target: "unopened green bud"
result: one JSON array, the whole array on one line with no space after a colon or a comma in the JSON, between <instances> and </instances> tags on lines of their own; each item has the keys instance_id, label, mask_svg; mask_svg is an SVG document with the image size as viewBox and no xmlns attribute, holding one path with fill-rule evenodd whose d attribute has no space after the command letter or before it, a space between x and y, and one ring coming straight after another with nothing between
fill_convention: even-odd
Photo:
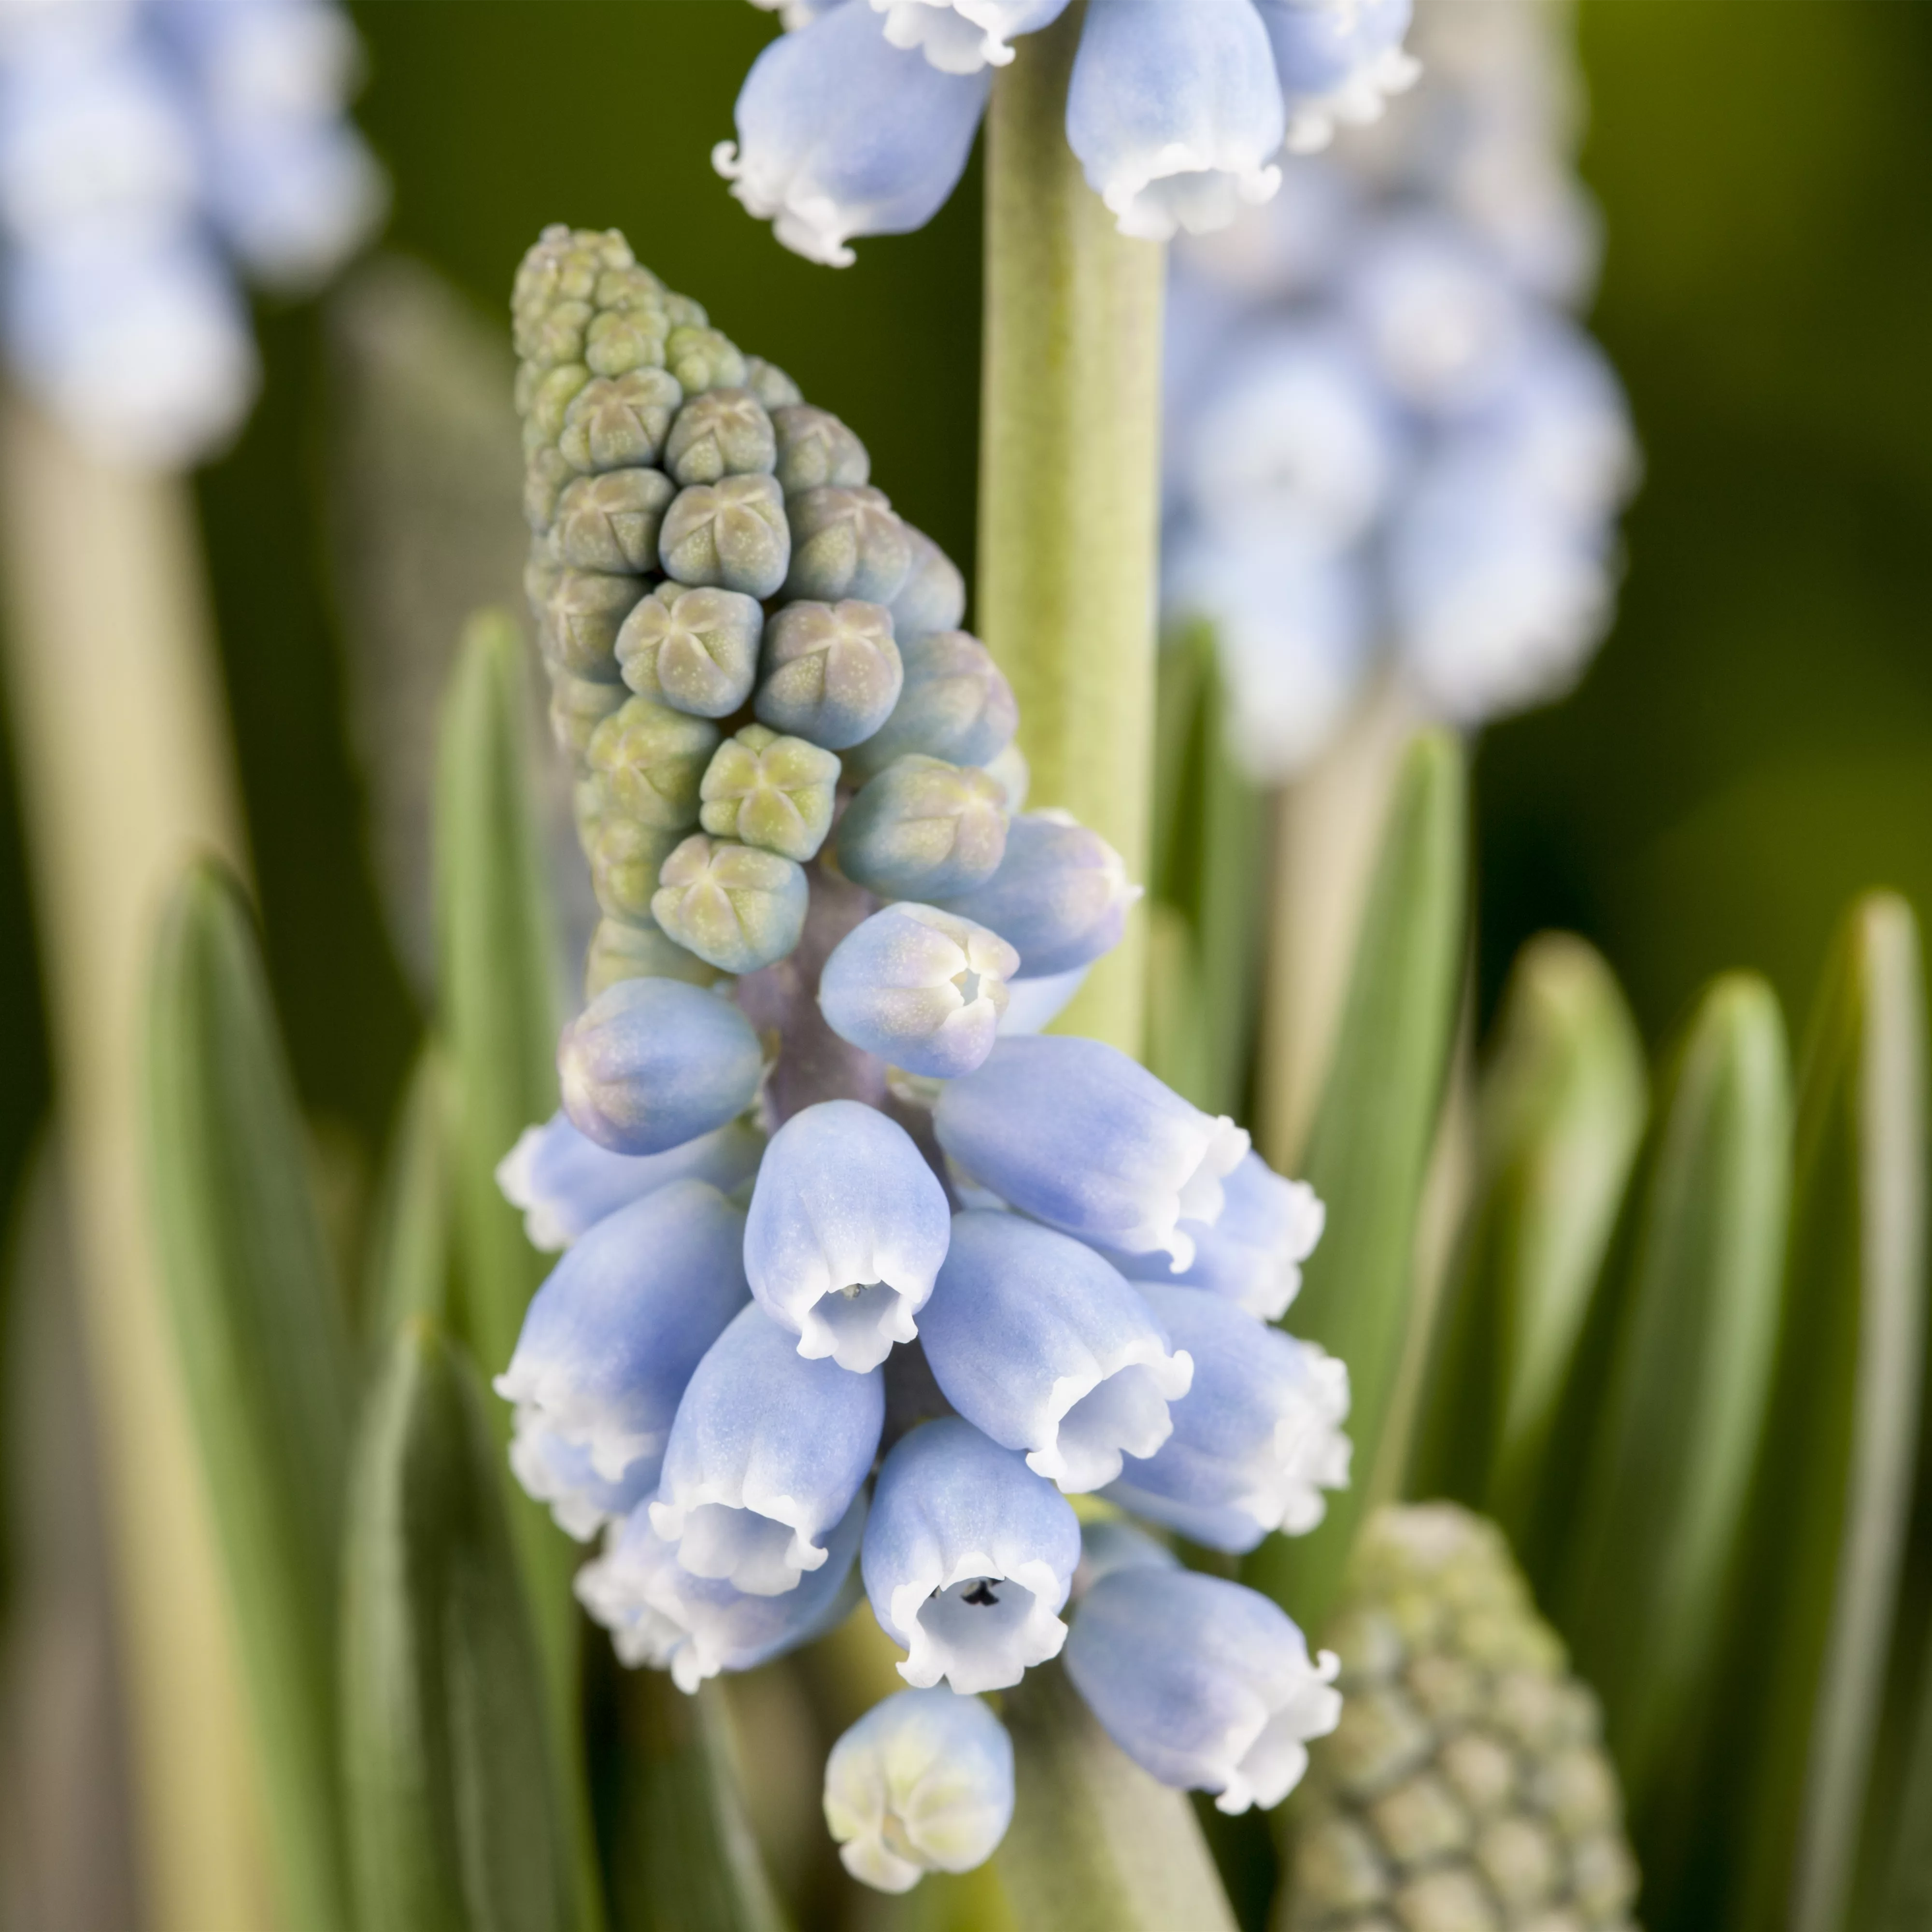
<instances>
[{"instance_id":1,"label":"unopened green bud","mask_svg":"<svg viewBox=\"0 0 1932 1932\"><path fill-rule=\"evenodd\" d=\"M804 601L786 605L765 626L760 684L753 708L759 721L777 730L802 736L830 750L843 750L872 736L890 714L898 698L904 674L889 614L880 604L850 599L832 604Z\"/></svg>"},{"instance_id":2,"label":"unopened green bud","mask_svg":"<svg viewBox=\"0 0 1932 1932\"><path fill-rule=\"evenodd\" d=\"M543 601L541 646L548 662L580 677L612 683L620 680L614 645L621 623L642 593L643 586L636 578L591 571L566 569L559 572Z\"/></svg>"},{"instance_id":3,"label":"unopened green bud","mask_svg":"<svg viewBox=\"0 0 1932 1932\"><path fill-rule=\"evenodd\" d=\"M664 367L668 322L662 308L652 307L603 312L597 315L585 330L584 359L596 376L614 378L642 369Z\"/></svg>"},{"instance_id":4,"label":"unopened green bud","mask_svg":"<svg viewBox=\"0 0 1932 1932\"><path fill-rule=\"evenodd\" d=\"M512 296L517 353L526 359L536 359L537 336L545 319L561 304L589 304L596 296L600 278L606 272L635 266L629 247L617 232L573 231L562 224L547 227L520 262Z\"/></svg>"},{"instance_id":5,"label":"unopened green bud","mask_svg":"<svg viewBox=\"0 0 1932 1932\"><path fill-rule=\"evenodd\" d=\"M523 507L526 524L533 532L542 533L552 527L561 494L577 475L556 448L547 446L530 454L525 466Z\"/></svg>"},{"instance_id":6,"label":"unopened green bud","mask_svg":"<svg viewBox=\"0 0 1932 1932\"><path fill-rule=\"evenodd\" d=\"M682 390L674 378L662 369L641 369L614 380L599 378L589 382L572 397L556 440L562 457L578 472L591 472L657 466L673 417L682 402Z\"/></svg>"},{"instance_id":7,"label":"unopened green bud","mask_svg":"<svg viewBox=\"0 0 1932 1932\"><path fill-rule=\"evenodd\" d=\"M898 758L868 782L850 803L841 823L838 842L838 867L851 880L884 898L931 902L972 890L992 877L1005 854L1007 822L1000 787L982 772L917 754Z\"/></svg>"},{"instance_id":8,"label":"unopened green bud","mask_svg":"<svg viewBox=\"0 0 1932 1932\"><path fill-rule=\"evenodd\" d=\"M709 391L686 402L671 428L665 452L664 466L680 485L716 482L726 476L770 473L776 459L776 443L772 420L763 406L747 388L719 388Z\"/></svg>"},{"instance_id":9,"label":"unopened green bud","mask_svg":"<svg viewBox=\"0 0 1932 1932\"><path fill-rule=\"evenodd\" d=\"M665 860L651 909L658 926L676 942L725 973L742 974L757 970L784 958L795 948L802 934L809 896L806 876L798 863L772 852L700 835L687 838Z\"/></svg>"},{"instance_id":10,"label":"unopened green bud","mask_svg":"<svg viewBox=\"0 0 1932 1932\"><path fill-rule=\"evenodd\" d=\"M887 605L903 586L910 570L910 549L904 526L883 494L870 488L826 485L805 490L789 502L793 541L790 570L783 584L785 596L830 602L851 598Z\"/></svg>"},{"instance_id":11,"label":"unopened green bud","mask_svg":"<svg viewBox=\"0 0 1932 1932\"><path fill-rule=\"evenodd\" d=\"M585 998L591 1002L614 983L633 978L669 978L703 986L713 985L722 976L718 969L680 946L654 926L640 926L604 918L595 929L586 958Z\"/></svg>"},{"instance_id":12,"label":"unopened green bud","mask_svg":"<svg viewBox=\"0 0 1932 1932\"><path fill-rule=\"evenodd\" d=\"M688 328L702 330L709 327L708 311L694 298L667 290L664 298L667 315L673 328Z\"/></svg>"},{"instance_id":13,"label":"unopened green bud","mask_svg":"<svg viewBox=\"0 0 1932 1932\"><path fill-rule=\"evenodd\" d=\"M686 589L667 584L641 600L630 613L616 640L616 655L625 682L635 692L694 716L720 718L740 709L748 698L756 677L764 613L757 599L740 592L714 588Z\"/></svg>"},{"instance_id":14,"label":"unopened green bud","mask_svg":"<svg viewBox=\"0 0 1932 1932\"><path fill-rule=\"evenodd\" d=\"M606 813L598 824L595 839L587 848L596 902L606 917L636 924L651 922L650 901L658 887L661 867L682 836L680 830L650 825L622 814Z\"/></svg>"},{"instance_id":15,"label":"unopened green bud","mask_svg":"<svg viewBox=\"0 0 1932 1932\"><path fill-rule=\"evenodd\" d=\"M535 367L544 368L584 362L587 329L595 318L595 311L588 302L567 301L553 304L525 332L525 356Z\"/></svg>"},{"instance_id":16,"label":"unopened green bud","mask_svg":"<svg viewBox=\"0 0 1932 1932\"><path fill-rule=\"evenodd\" d=\"M761 357L749 354L746 357L746 386L768 411L801 403L803 396L797 384L786 372Z\"/></svg>"},{"instance_id":17,"label":"unopened green bud","mask_svg":"<svg viewBox=\"0 0 1932 1932\"><path fill-rule=\"evenodd\" d=\"M760 598L773 596L784 583L790 556L790 536L781 490L770 476L729 476L716 484L694 485L680 492L666 514L660 539L660 558L666 572L683 584L722 586Z\"/></svg>"},{"instance_id":18,"label":"unopened green bud","mask_svg":"<svg viewBox=\"0 0 1932 1932\"><path fill-rule=\"evenodd\" d=\"M591 372L584 363L574 362L536 374L529 386L527 406L524 412L524 447L528 454L557 440L573 400L591 380Z\"/></svg>"},{"instance_id":19,"label":"unopened green bud","mask_svg":"<svg viewBox=\"0 0 1932 1932\"><path fill-rule=\"evenodd\" d=\"M719 736L714 724L634 695L598 727L589 742L589 764L602 780L614 811L648 826L673 830L686 829L698 820L700 782Z\"/></svg>"},{"instance_id":20,"label":"unopened green bud","mask_svg":"<svg viewBox=\"0 0 1932 1932\"><path fill-rule=\"evenodd\" d=\"M580 762L586 757L590 739L599 724L620 708L628 694L622 685L584 679L554 664L549 666L550 697L549 716L554 738L560 747Z\"/></svg>"},{"instance_id":21,"label":"unopened green bud","mask_svg":"<svg viewBox=\"0 0 1932 1932\"><path fill-rule=\"evenodd\" d=\"M607 268L597 278L592 299L601 310L613 310L662 308L666 292L661 280L648 268L633 261L624 266Z\"/></svg>"},{"instance_id":22,"label":"unopened green bud","mask_svg":"<svg viewBox=\"0 0 1932 1932\"><path fill-rule=\"evenodd\" d=\"M868 776L908 753L923 753L958 765L985 766L1011 741L1017 724L1018 707L1010 686L982 644L967 633L951 630L904 644L904 686L893 711L874 736L858 748L850 764L855 774Z\"/></svg>"},{"instance_id":23,"label":"unopened green bud","mask_svg":"<svg viewBox=\"0 0 1932 1932\"><path fill-rule=\"evenodd\" d=\"M778 452L776 473L788 496L826 485L857 486L868 483L870 460L863 442L838 418L829 412L801 403L774 412L772 418Z\"/></svg>"},{"instance_id":24,"label":"unopened green bud","mask_svg":"<svg viewBox=\"0 0 1932 1932\"><path fill-rule=\"evenodd\" d=\"M664 514L676 494L675 485L658 470L638 467L578 477L563 490L558 500L552 542L558 557L568 568L639 574L655 569Z\"/></svg>"},{"instance_id":25,"label":"unopened green bud","mask_svg":"<svg viewBox=\"0 0 1932 1932\"><path fill-rule=\"evenodd\" d=\"M841 766L836 755L799 737L781 735L755 723L745 727L718 747L702 780L700 823L705 832L763 848L802 863L817 854L830 829Z\"/></svg>"},{"instance_id":26,"label":"unopened green bud","mask_svg":"<svg viewBox=\"0 0 1932 1932\"><path fill-rule=\"evenodd\" d=\"M1340 1606L1324 1636L1342 1660L1342 1718L1335 1733L1312 1747L1310 1774L1292 1807L1293 1883L1276 1915L1280 1931L1397 1924L1454 1932L1494 1932L1501 1927L1625 1929L1638 1871L1623 1835L1617 1780L1600 1744L1596 1700L1567 1670L1562 1642L1538 1618L1501 1533L1491 1524L1450 1504L1378 1511L1359 1535Z\"/></svg>"},{"instance_id":27,"label":"unopened green bud","mask_svg":"<svg viewBox=\"0 0 1932 1932\"><path fill-rule=\"evenodd\" d=\"M674 326L665 344L666 364L690 395L716 388L744 388L748 373L745 356L722 333L700 324Z\"/></svg>"},{"instance_id":28,"label":"unopened green bud","mask_svg":"<svg viewBox=\"0 0 1932 1932\"><path fill-rule=\"evenodd\" d=\"M905 526L911 561L907 579L890 603L896 635L903 646L922 637L958 628L963 620L967 599L963 574L932 540L910 525Z\"/></svg>"}]
</instances>

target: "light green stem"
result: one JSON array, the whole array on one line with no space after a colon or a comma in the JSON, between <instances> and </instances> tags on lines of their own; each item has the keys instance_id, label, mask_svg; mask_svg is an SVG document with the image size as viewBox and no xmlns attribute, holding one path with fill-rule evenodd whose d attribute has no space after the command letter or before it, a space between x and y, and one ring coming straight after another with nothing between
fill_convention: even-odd
<instances>
[{"instance_id":1,"label":"light green stem","mask_svg":"<svg viewBox=\"0 0 1932 1932\"><path fill-rule=\"evenodd\" d=\"M1022 39L1016 59L995 77L987 129L986 292L977 618L987 644L1013 684L1021 707L1020 745L1033 770L1031 806L1064 808L1110 841L1137 882L1146 878L1150 805L1162 248L1123 238L1066 146L1066 95L1084 8L1076 4L1051 28ZM1064 1024L1138 1054L1143 1034L1144 927L1137 915L1123 944L1096 966Z\"/></svg>"}]
</instances>

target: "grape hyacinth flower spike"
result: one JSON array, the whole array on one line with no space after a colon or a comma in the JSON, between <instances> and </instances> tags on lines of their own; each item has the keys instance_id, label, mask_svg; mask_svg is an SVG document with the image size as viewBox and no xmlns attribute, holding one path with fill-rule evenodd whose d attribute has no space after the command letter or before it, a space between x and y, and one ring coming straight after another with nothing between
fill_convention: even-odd
<instances>
[{"instance_id":1,"label":"grape hyacinth flower spike","mask_svg":"<svg viewBox=\"0 0 1932 1932\"><path fill-rule=\"evenodd\" d=\"M1279 156L1324 146L1337 123L1375 119L1385 98L1412 84L1418 68L1401 50L1412 0L1088 0L1075 58L1064 124L1070 148L1125 236L1154 239L1225 227L1242 208L1269 200L1280 184ZM712 159L738 200L794 251L830 266L849 266L854 236L902 233L924 225L950 196L964 171L993 70L1014 60L1014 41L1054 25L1066 0L842 0L830 4L786 6L786 32L760 53L736 104L736 140L719 142Z\"/></svg>"},{"instance_id":2,"label":"grape hyacinth flower spike","mask_svg":"<svg viewBox=\"0 0 1932 1932\"><path fill-rule=\"evenodd\" d=\"M983 1859L1012 1814L1012 1747L977 1691L1007 1689L1078 1641L1082 1538L1070 1494L1105 1487L1148 1517L1231 1548L1311 1525L1346 1463L1340 1366L1259 1322L1286 1304L1320 1227L1320 1203L1264 1168L1233 1123L1202 1114L1112 1047L1002 1030L1044 1018L1118 938L1135 889L1111 848L1058 812L1025 814L1012 690L969 633L960 574L878 488L859 437L638 264L620 236L548 230L525 260L514 297L531 544L526 578L601 916L558 1058L563 1110L507 1152L499 1178L539 1244L566 1251L533 1300L499 1391L515 1406L514 1473L574 1535L604 1538L576 1588L626 1663L667 1670L684 1690L811 1641L866 1594L914 1690L885 1701L842 1739L827 1768L826 1816L851 1870L887 1890ZM1274 1740L1292 1684L1282 1614L1230 1584L1169 1671L1217 1699L1209 1716L1167 1724L1117 1690L1115 1660L1148 1636L1140 1621L1109 1636L1107 1586L1089 1560L1090 1700L1124 1747L1170 1781L1275 1790L1292 1766ZM1270 1646L1245 1678L1219 1658L1213 1631L1254 1626ZM1023 10L960 8L979 34L1022 28ZM1165 1556L1141 1533L1120 1528L1111 1565ZM884 53L928 71L933 34ZM866 0L843 0L847 22L883 34Z\"/></svg>"}]
</instances>

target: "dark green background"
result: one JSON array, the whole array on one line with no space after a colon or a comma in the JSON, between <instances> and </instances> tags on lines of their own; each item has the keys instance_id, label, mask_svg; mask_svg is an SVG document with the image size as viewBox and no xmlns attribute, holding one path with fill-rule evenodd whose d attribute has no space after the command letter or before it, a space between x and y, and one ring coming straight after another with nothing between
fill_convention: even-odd
<instances>
[{"instance_id":1,"label":"dark green background","mask_svg":"<svg viewBox=\"0 0 1932 1932\"><path fill-rule=\"evenodd\" d=\"M1836 910L1858 886L1883 880L1932 906L1932 384L1924 368L1932 286L1932 9L1904 0L1589 0L1581 20L1594 113L1584 166L1606 213L1610 245L1597 326L1631 391L1648 478L1627 526L1630 567L1616 634L1574 700L1492 732L1479 762L1484 980L1491 992L1514 946L1544 924L1573 926L1606 948L1654 1036L1712 970L1756 964L1802 1012ZM440 266L497 314L520 250L548 220L622 226L644 259L860 428L898 505L970 562L976 386L977 203L974 184L921 236L861 244L859 267L836 274L794 260L734 206L708 164L745 65L772 24L740 0L368 0L356 9L371 60L360 117L393 173L397 202L388 238ZM416 1020L383 938L358 841L358 800L344 740L318 519L322 392L316 319L301 309L262 316L268 391L242 443L200 482L273 965L307 1097L372 1142L381 1131ZM10 1018L0 1102L0 1184L9 1180L46 1098L32 949L10 792L0 837L0 999Z\"/></svg>"}]
</instances>

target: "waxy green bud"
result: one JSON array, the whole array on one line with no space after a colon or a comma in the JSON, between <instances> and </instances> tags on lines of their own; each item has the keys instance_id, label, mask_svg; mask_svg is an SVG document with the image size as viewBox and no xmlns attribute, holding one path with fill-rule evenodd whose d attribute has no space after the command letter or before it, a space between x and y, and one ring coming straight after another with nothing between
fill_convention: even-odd
<instances>
[{"instance_id":1,"label":"waxy green bud","mask_svg":"<svg viewBox=\"0 0 1932 1932\"><path fill-rule=\"evenodd\" d=\"M549 716L554 736L558 745L579 762L586 758L590 738L599 724L621 706L628 695L623 685L584 679L557 665L548 665L550 686Z\"/></svg>"},{"instance_id":2,"label":"waxy green bud","mask_svg":"<svg viewBox=\"0 0 1932 1932\"><path fill-rule=\"evenodd\" d=\"M594 891L599 908L608 918L640 925L651 923L650 902L658 886L661 867L682 837L682 830L652 826L616 813L606 813L598 824L595 839L587 848Z\"/></svg>"},{"instance_id":3,"label":"waxy green bud","mask_svg":"<svg viewBox=\"0 0 1932 1932\"><path fill-rule=\"evenodd\" d=\"M790 536L782 491L772 477L760 475L728 477L714 484L696 484L679 493L665 516L660 540L660 557L664 569L680 583L693 586L716 586L760 598L773 596L784 582L790 555Z\"/></svg>"},{"instance_id":4,"label":"waxy green bud","mask_svg":"<svg viewBox=\"0 0 1932 1932\"><path fill-rule=\"evenodd\" d=\"M596 315L585 329L584 358L593 374L613 379L643 369L663 368L666 359L668 320L661 306L608 311Z\"/></svg>"},{"instance_id":5,"label":"waxy green bud","mask_svg":"<svg viewBox=\"0 0 1932 1932\"><path fill-rule=\"evenodd\" d=\"M551 544L560 560L568 568L640 574L656 568L659 536L666 511L676 492L670 478L656 470L641 468L615 470L576 478L562 493L557 503Z\"/></svg>"},{"instance_id":6,"label":"waxy green bud","mask_svg":"<svg viewBox=\"0 0 1932 1932\"><path fill-rule=\"evenodd\" d=\"M751 973L784 958L795 948L802 934L809 896L806 878L798 863L773 853L700 835L686 838L664 862L651 909L658 926L678 944L724 972Z\"/></svg>"},{"instance_id":7,"label":"waxy green bud","mask_svg":"<svg viewBox=\"0 0 1932 1932\"><path fill-rule=\"evenodd\" d=\"M802 403L773 412L772 420L777 440L778 457L776 473L787 496L826 485L856 486L866 484L869 477L869 458L863 443L841 420L830 412Z\"/></svg>"},{"instance_id":8,"label":"waxy green bud","mask_svg":"<svg viewBox=\"0 0 1932 1932\"><path fill-rule=\"evenodd\" d=\"M796 382L784 370L761 357L748 354L746 358L747 372L746 386L769 412L802 402L802 394Z\"/></svg>"},{"instance_id":9,"label":"waxy green bud","mask_svg":"<svg viewBox=\"0 0 1932 1932\"><path fill-rule=\"evenodd\" d=\"M713 388L686 402L671 428L664 454L665 467L680 486L715 482L729 475L770 474L776 462L777 446L772 418L747 388Z\"/></svg>"},{"instance_id":10,"label":"waxy green bud","mask_svg":"<svg viewBox=\"0 0 1932 1932\"><path fill-rule=\"evenodd\" d=\"M592 297L597 308L604 310L663 308L667 293L662 281L648 268L633 260L624 266L604 269L597 279Z\"/></svg>"},{"instance_id":11,"label":"waxy green bud","mask_svg":"<svg viewBox=\"0 0 1932 1932\"><path fill-rule=\"evenodd\" d=\"M710 986L723 976L718 969L680 946L654 926L640 926L606 918L595 929L586 955L584 992L586 1001L593 1000L610 986L622 980L638 978L669 978L701 986Z\"/></svg>"},{"instance_id":12,"label":"waxy green bud","mask_svg":"<svg viewBox=\"0 0 1932 1932\"><path fill-rule=\"evenodd\" d=\"M700 323L674 326L665 344L665 364L690 395L717 388L743 388L748 374L745 356L724 334Z\"/></svg>"},{"instance_id":13,"label":"waxy green bud","mask_svg":"<svg viewBox=\"0 0 1932 1932\"><path fill-rule=\"evenodd\" d=\"M526 521L532 532L539 534L548 530L554 523L562 492L576 478L576 473L555 448L545 446L533 452L526 460L522 506Z\"/></svg>"},{"instance_id":14,"label":"waxy green bud","mask_svg":"<svg viewBox=\"0 0 1932 1932\"><path fill-rule=\"evenodd\" d=\"M915 640L938 632L956 629L963 621L967 594L962 573L932 539L910 525L904 526L911 560L907 579L890 603L896 635L903 647Z\"/></svg>"},{"instance_id":15,"label":"waxy green bud","mask_svg":"<svg viewBox=\"0 0 1932 1932\"><path fill-rule=\"evenodd\" d=\"M573 362L538 374L533 370L523 423L524 446L528 454L557 440L573 403L591 382L591 373L584 364Z\"/></svg>"},{"instance_id":16,"label":"waxy green bud","mask_svg":"<svg viewBox=\"0 0 1932 1932\"><path fill-rule=\"evenodd\" d=\"M830 829L841 766L838 756L796 736L781 736L764 725L748 724L718 747L702 780L700 823L705 832L760 848L802 863L817 854Z\"/></svg>"},{"instance_id":17,"label":"waxy green bud","mask_svg":"<svg viewBox=\"0 0 1932 1932\"><path fill-rule=\"evenodd\" d=\"M830 602L850 598L887 605L903 587L910 568L911 550L904 526L881 492L868 488L826 485L805 490L790 502L794 550L783 588L787 596Z\"/></svg>"},{"instance_id":18,"label":"waxy green bud","mask_svg":"<svg viewBox=\"0 0 1932 1932\"><path fill-rule=\"evenodd\" d=\"M709 315L704 305L690 296L667 290L664 299L666 313L674 329L687 328L702 330L709 327Z\"/></svg>"},{"instance_id":19,"label":"waxy green bud","mask_svg":"<svg viewBox=\"0 0 1932 1932\"><path fill-rule=\"evenodd\" d=\"M526 334L524 355L536 367L547 368L584 361L586 333L596 314L588 302L568 301L554 304L533 322Z\"/></svg>"},{"instance_id":20,"label":"waxy green bud","mask_svg":"<svg viewBox=\"0 0 1932 1932\"><path fill-rule=\"evenodd\" d=\"M516 350L520 357L536 361L540 330L547 317L558 305L589 302L596 293L600 278L608 272L635 267L634 260L624 238L616 232L574 231L560 223L546 228L520 264L512 296Z\"/></svg>"},{"instance_id":21,"label":"waxy green bud","mask_svg":"<svg viewBox=\"0 0 1932 1932\"><path fill-rule=\"evenodd\" d=\"M1618 1780L1599 1740L1600 1712L1589 1690L1568 1672L1562 1642L1539 1618L1498 1530L1453 1504L1382 1510L1359 1534L1340 1606L1324 1637L1342 1659L1342 1714L1338 1730L1312 1747L1310 1774L1292 1808L1294 1882L1276 1916L1280 1932L1405 1925L1438 1932L1500 1932L1500 1928L1626 1930L1639 1876L1622 1832Z\"/></svg>"},{"instance_id":22,"label":"waxy green bud","mask_svg":"<svg viewBox=\"0 0 1932 1932\"><path fill-rule=\"evenodd\" d=\"M929 901L971 890L992 877L1005 854L1007 825L1001 788L984 772L918 754L897 758L862 788L841 820L837 848L838 868L848 878L885 898Z\"/></svg>"},{"instance_id":23,"label":"waxy green bud","mask_svg":"<svg viewBox=\"0 0 1932 1932\"><path fill-rule=\"evenodd\" d=\"M843 750L872 736L890 714L899 696L904 674L889 614L880 604L849 599L835 604L798 602L782 608L765 626L760 680L753 709L760 722L832 750Z\"/></svg>"},{"instance_id":24,"label":"waxy green bud","mask_svg":"<svg viewBox=\"0 0 1932 1932\"><path fill-rule=\"evenodd\" d=\"M556 440L562 458L579 472L596 472L633 467L653 467L658 464L672 419L682 402L682 390L674 378L662 370L646 368L613 380L600 378L589 382L573 395L565 412Z\"/></svg>"},{"instance_id":25,"label":"waxy green bud","mask_svg":"<svg viewBox=\"0 0 1932 1932\"><path fill-rule=\"evenodd\" d=\"M674 584L662 586L632 609L616 638L615 651L625 682L633 692L703 718L722 718L742 707L755 681L764 619L758 600L740 592L712 588L684 589Z\"/></svg>"},{"instance_id":26,"label":"waxy green bud","mask_svg":"<svg viewBox=\"0 0 1932 1932\"><path fill-rule=\"evenodd\" d=\"M614 653L615 638L623 620L644 588L635 578L590 571L565 569L558 572L544 598L540 644L549 662L579 676L599 681L618 682L619 673Z\"/></svg>"},{"instance_id":27,"label":"waxy green bud","mask_svg":"<svg viewBox=\"0 0 1932 1932\"><path fill-rule=\"evenodd\" d=\"M861 777L881 770L894 759L910 753L923 753L958 765L986 766L1010 743L1018 724L1018 706L1010 686L982 644L965 632L950 630L905 643L901 648L904 672L904 688L892 714L874 737L857 748L848 764Z\"/></svg>"},{"instance_id":28,"label":"waxy green bud","mask_svg":"<svg viewBox=\"0 0 1932 1932\"><path fill-rule=\"evenodd\" d=\"M674 830L688 828L698 819L700 783L719 736L716 725L636 695L597 728L590 741L588 763L602 782L614 811L651 826Z\"/></svg>"}]
</instances>

